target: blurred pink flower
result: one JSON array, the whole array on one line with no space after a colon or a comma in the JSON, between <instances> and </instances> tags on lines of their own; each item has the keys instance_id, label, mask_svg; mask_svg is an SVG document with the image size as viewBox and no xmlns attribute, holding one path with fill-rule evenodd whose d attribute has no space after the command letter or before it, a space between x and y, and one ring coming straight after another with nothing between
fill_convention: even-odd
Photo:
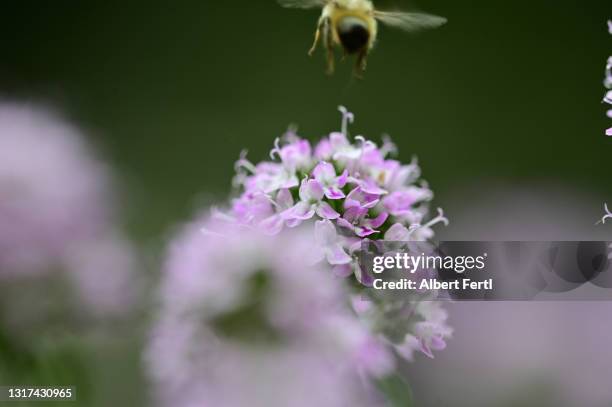
<instances>
[{"instance_id":1,"label":"blurred pink flower","mask_svg":"<svg viewBox=\"0 0 612 407\"><path fill-rule=\"evenodd\" d=\"M393 368L393 359L381 340L371 335L348 308L342 288L325 267L313 266L317 256L316 249L301 229L287 230L276 236L267 235L258 230L205 218L188 226L186 230L172 245L162 280L160 315L152 334L146 357L149 374L153 380L157 401L163 406L324 406L373 405L377 400L368 378L388 374Z\"/></svg>"},{"instance_id":2,"label":"blurred pink flower","mask_svg":"<svg viewBox=\"0 0 612 407\"><path fill-rule=\"evenodd\" d=\"M134 294L132 280L135 262L133 249L128 241L123 237L116 224L108 169L91 154L78 130L47 111L23 105L0 103L0 281L4 290L10 290L11 284L20 284L21 289L28 289L21 284L47 284L49 278L64 281L76 301L95 315L121 314L131 307ZM58 295L58 301L73 301L49 289L48 296ZM28 306L35 307L46 302L43 298L35 298ZM82 314L80 304L74 311Z\"/></svg>"},{"instance_id":3,"label":"blurred pink flower","mask_svg":"<svg viewBox=\"0 0 612 407\"><path fill-rule=\"evenodd\" d=\"M63 252L68 244L97 233L109 219L110 213L107 207L108 179L106 169L90 155L76 129L45 112L27 107L9 104L0 104L0 226L0 275L13 272L30 273L42 271Z\"/></svg>"}]
</instances>

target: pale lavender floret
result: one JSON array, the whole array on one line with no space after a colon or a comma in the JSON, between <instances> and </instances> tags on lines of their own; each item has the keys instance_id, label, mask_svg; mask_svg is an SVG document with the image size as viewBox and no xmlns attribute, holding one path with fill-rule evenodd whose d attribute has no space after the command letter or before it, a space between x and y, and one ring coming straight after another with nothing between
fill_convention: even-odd
<instances>
[{"instance_id":1,"label":"pale lavender floret","mask_svg":"<svg viewBox=\"0 0 612 407\"><path fill-rule=\"evenodd\" d=\"M321 218L326 219L337 219L340 215L326 202L322 201L324 194L323 186L316 180L312 179L308 180L304 179L300 186L299 192L300 202L285 211L281 215L287 222L287 226L292 227L299 225L302 221L310 219L316 214Z\"/></svg>"},{"instance_id":2,"label":"pale lavender floret","mask_svg":"<svg viewBox=\"0 0 612 407\"><path fill-rule=\"evenodd\" d=\"M380 200L380 193L375 193L369 192L360 186L351 190L351 191L346 198L344 205L345 209L352 209L356 208L365 213L370 209L374 208Z\"/></svg>"},{"instance_id":3,"label":"pale lavender floret","mask_svg":"<svg viewBox=\"0 0 612 407\"><path fill-rule=\"evenodd\" d=\"M362 146L352 144L348 139L346 133L332 132L329 136L330 142L332 149L332 159L337 162L341 166L346 166L350 168L351 172L355 171L357 162L362 157L363 151Z\"/></svg>"},{"instance_id":4,"label":"pale lavender floret","mask_svg":"<svg viewBox=\"0 0 612 407\"><path fill-rule=\"evenodd\" d=\"M382 166L372 168L371 172L372 178L381 180L385 189L391 192L400 190L411 184L415 183L419 178L421 174L416 158L413 158L412 162L407 165L403 165L399 162L395 160L386 160Z\"/></svg>"},{"instance_id":5,"label":"pale lavender floret","mask_svg":"<svg viewBox=\"0 0 612 407\"><path fill-rule=\"evenodd\" d=\"M374 195L382 195L387 194L388 191L378 185L378 182L370 178L360 179L355 178L351 176L350 181L358 186L363 192Z\"/></svg>"},{"instance_id":6,"label":"pale lavender floret","mask_svg":"<svg viewBox=\"0 0 612 407\"><path fill-rule=\"evenodd\" d=\"M344 198L345 196L341 189L345 186L348 180L348 171L346 170L341 173L338 177L334 168L329 162L322 161L312 170L312 175L323 187L325 196L329 199L335 200Z\"/></svg>"},{"instance_id":7,"label":"pale lavender floret","mask_svg":"<svg viewBox=\"0 0 612 407\"><path fill-rule=\"evenodd\" d=\"M423 301L417 304L415 312L422 320L416 323L413 334L408 334L402 344L395 346L398 353L408 360L413 360L415 351L419 351L431 358L434 357L433 351L438 351L446 348L446 341L452 334L452 330L447 323L448 314L437 301Z\"/></svg>"},{"instance_id":8,"label":"pale lavender floret","mask_svg":"<svg viewBox=\"0 0 612 407\"><path fill-rule=\"evenodd\" d=\"M605 224L606 220L608 219L612 219L612 213L608 208L607 203L604 203L604 207L605 213L601 220L596 223L600 223Z\"/></svg>"},{"instance_id":9,"label":"pale lavender floret","mask_svg":"<svg viewBox=\"0 0 612 407\"><path fill-rule=\"evenodd\" d=\"M328 220L323 220L315 222L315 238L323 250L324 255L329 264L333 266L342 265L350 263L352 259L346 252L339 241L334 225Z\"/></svg>"},{"instance_id":10,"label":"pale lavender floret","mask_svg":"<svg viewBox=\"0 0 612 407\"><path fill-rule=\"evenodd\" d=\"M237 175L235 182L243 186L247 192L254 191L266 193L270 193L282 188L291 188L299 185L299 180L294 169L288 168L281 164L272 162L263 162L255 166L246 159L246 152L243 152L235 165ZM246 176L245 171L252 174L251 176Z\"/></svg>"},{"instance_id":11,"label":"pale lavender floret","mask_svg":"<svg viewBox=\"0 0 612 407\"><path fill-rule=\"evenodd\" d=\"M275 213L262 220L258 225L269 235L274 235L280 232L285 224L286 218L285 216L288 210L293 207L294 201L289 189L284 188L278 191L275 199L268 198L274 207ZM291 227L289 219L287 222L287 226Z\"/></svg>"},{"instance_id":12,"label":"pale lavender floret","mask_svg":"<svg viewBox=\"0 0 612 407\"><path fill-rule=\"evenodd\" d=\"M418 225L412 225L408 227L405 226L401 223L394 223L387 231L384 236L384 240L391 241L408 241L413 240L412 238L413 232L421 226Z\"/></svg>"},{"instance_id":13,"label":"pale lavender floret","mask_svg":"<svg viewBox=\"0 0 612 407\"><path fill-rule=\"evenodd\" d=\"M391 215L400 217L408 214L412 211L412 207L419 202L430 200L432 197L432 192L426 189L415 187L409 187L400 191L396 191L383 198L382 203L383 206Z\"/></svg>"},{"instance_id":14,"label":"pale lavender floret","mask_svg":"<svg viewBox=\"0 0 612 407\"><path fill-rule=\"evenodd\" d=\"M330 140L326 138L321 139L315 148L314 155L315 159L323 161L332 160L333 150Z\"/></svg>"},{"instance_id":15,"label":"pale lavender floret","mask_svg":"<svg viewBox=\"0 0 612 407\"><path fill-rule=\"evenodd\" d=\"M235 223L204 219L189 226L183 235L174 241L165 269L161 289L161 309L146 354L148 373L153 381L158 403L162 406L208 406L233 405L304 407L314 405L328 406L349 405L365 406L377 403L368 378L386 375L394 368L393 358L382 341L373 336L350 312L343 300L343 288L320 266L312 266L308 255L317 253L310 239L299 229L285 230L282 235L267 236L255 228L246 228ZM280 340L260 341L248 331L254 324L240 325L240 329L247 329L243 337L219 329L215 321L245 306L261 308L256 323L265 323ZM260 298L255 298L249 286L252 276L262 272L269 282Z\"/></svg>"},{"instance_id":16,"label":"pale lavender floret","mask_svg":"<svg viewBox=\"0 0 612 407\"><path fill-rule=\"evenodd\" d=\"M338 226L342 228L350 230L357 236L363 238L379 232L377 228L381 226L387 219L389 213L383 212L374 218L367 217L369 211L377 205L380 200L378 195L365 192L361 187L355 187L348 195L344 203L345 211L342 217L338 219Z\"/></svg>"},{"instance_id":17,"label":"pale lavender floret","mask_svg":"<svg viewBox=\"0 0 612 407\"><path fill-rule=\"evenodd\" d=\"M271 216L274 212L273 205L268 196L262 192L248 192L244 194L239 198L234 200L232 206L232 212L239 222L244 223L257 223Z\"/></svg>"},{"instance_id":18,"label":"pale lavender floret","mask_svg":"<svg viewBox=\"0 0 612 407\"><path fill-rule=\"evenodd\" d=\"M388 213L383 212L374 218L368 218L365 216L368 211L365 207L354 206L347 209L344 214L343 217L338 219L338 226L344 229L347 229L353 232L357 237L364 238L379 232L378 228L384 224L388 217Z\"/></svg>"},{"instance_id":19,"label":"pale lavender floret","mask_svg":"<svg viewBox=\"0 0 612 407\"><path fill-rule=\"evenodd\" d=\"M291 171L302 170L306 170L310 167L312 159L310 143L306 140L300 139L291 129L283 138L288 142L284 146L280 147L280 140L278 137L275 141L275 148L270 153L270 158L273 159L278 156L285 167Z\"/></svg>"},{"instance_id":20,"label":"pale lavender floret","mask_svg":"<svg viewBox=\"0 0 612 407\"><path fill-rule=\"evenodd\" d=\"M402 223L394 223L385 234L385 240L394 241L427 241L433 237L434 233L431 227L438 223L442 223L448 226L449 220L445 217L441 208L438 208L438 215L425 224L421 225L417 223L411 225L407 229Z\"/></svg>"}]
</instances>

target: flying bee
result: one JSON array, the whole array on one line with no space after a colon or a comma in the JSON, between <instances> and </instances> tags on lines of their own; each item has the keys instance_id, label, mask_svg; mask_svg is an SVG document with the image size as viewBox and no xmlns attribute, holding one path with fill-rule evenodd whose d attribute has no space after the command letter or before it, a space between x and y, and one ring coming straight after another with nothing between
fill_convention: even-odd
<instances>
[{"instance_id":1,"label":"flying bee","mask_svg":"<svg viewBox=\"0 0 612 407\"><path fill-rule=\"evenodd\" d=\"M319 19L313 45L308 53L312 56L319 42L322 42L327 54L327 73L332 74L334 70L335 59L334 54L334 47L338 46L342 48L345 55L356 55L355 73L358 77L365 71L368 54L374 46L377 36L379 21L384 24L407 31L416 31L422 29L438 27L446 22L445 18L422 13L383 11L375 9L371 0L278 0L281 6L291 8L322 8L322 13Z\"/></svg>"}]
</instances>

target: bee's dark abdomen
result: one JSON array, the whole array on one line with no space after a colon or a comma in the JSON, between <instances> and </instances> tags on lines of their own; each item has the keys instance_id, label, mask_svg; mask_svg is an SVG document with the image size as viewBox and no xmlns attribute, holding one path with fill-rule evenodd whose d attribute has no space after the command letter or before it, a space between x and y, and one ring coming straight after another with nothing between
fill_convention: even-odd
<instances>
[{"instance_id":1,"label":"bee's dark abdomen","mask_svg":"<svg viewBox=\"0 0 612 407\"><path fill-rule=\"evenodd\" d=\"M338 35L343 46L347 53L352 54L357 52L363 49L367 44L369 40L369 33L366 27L360 24L353 24L345 27L341 27L338 31Z\"/></svg>"}]
</instances>

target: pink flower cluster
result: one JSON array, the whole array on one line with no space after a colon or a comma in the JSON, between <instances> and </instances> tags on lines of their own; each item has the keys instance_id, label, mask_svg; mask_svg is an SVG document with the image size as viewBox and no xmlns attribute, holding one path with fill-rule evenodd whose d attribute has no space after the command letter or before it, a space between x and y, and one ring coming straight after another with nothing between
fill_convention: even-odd
<instances>
[{"instance_id":1,"label":"pink flower cluster","mask_svg":"<svg viewBox=\"0 0 612 407\"><path fill-rule=\"evenodd\" d=\"M447 314L439 302L427 301L424 295L408 293L400 298L378 297L363 288L371 283L356 261L366 240L427 241L433 236L433 224L447 221L440 209L433 219L428 218L428 202L434 194L420 178L420 170L415 160L407 166L389 157L396 149L388 139L380 147L360 136L350 141L347 128L354 116L341 106L343 128L314 145L290 131L274 143L270 160L254 165L242 154L236 165L235 185L241 190L227 211L217 211L194 222L172 244L161 286L161 306L147 352L149 372L154 382L159 404L176 406L257 405L309 406L314 405L378 405L381 396L374 388L374 381L394 373L396 354L411 361L416 351L433 358L433 352L444 348L453 330L447 325ZM340 284L348 281L337 277L347 277L354 273L360 284ZM311 387L318 391L302 391Z\"/></svg>"},{"instance_id":2,"label":"pink flower cluster","mask_svg":"<svg viewBox=\"0 0 612 407\"><path fill-rule=\"evenodd\" d=\"M440 208L435 217L428 220L428 203L434 195L425 182L420 179L421 171L415 159L408 165L388 157L396 152L396 146L386 137L381 147L361 136L349 140L348 125L354 121L354 115L341 106L342 122L341 132L333 132L312 147L309 141L301 138L291 129L281 139L277 139L270 154L272 161L265 161L255 165L247 160L244 152L237 162L235 184L240 190L240 195L233 200L231 210L221 217L243 226L262 230L269 235L275 235L286 229L310 222L318 249L319 260L326 260L336 276L347 277L353 274L362 285L371 286L372 278L358 265L358 257L363 243L368 240L407 241L428 241L434 234L432 227L438 223L449 223ZM353 307L364 323L380 334L405 358L411 359L415 350L433 357L432 351L443 349L452 331L446 322L447 314L440 304L423 302L424 298L408 294L398 303L388 305L388 299L370 301L354 291L352 301ZM389 306L401 312L386 313Z\"/></svg>"},{"instance_id":3,"label":"pink flower cluster","mask_svg":"<svg viewBox=\"0 0 612 407\"><path fill-rule=\"evenodd\" d=\"M349 276L354 273L360 282L368 284L356 264L355 258L364 239L381 239L398 241L427 240L433 236L432 226L439 222L448 223L440 208L437 216L427 222L428 203L433 194L425 182L420 180L420 169L415 159L408 166L388 157L397 151L395 146L387 137L381 147L361 136L349 140L348 125L355 117L342 106L342 131L332 133L312 147L309 141L301 138L292 130L276 141L270 155L272 161L265 161L255 165L248 161L244 152L237 162L235 184L241 188L241 195L234 200L229 215L239 223L261 228L271 235L279 233L282 229L295 227L306 221L315 221L315 237L322 244L325 257L337 276Z\"/></svg>"},{"instance_id":4,"label":"pink flower cluster","mask_svg":"<svg viewBox=\"0 0 612 407\"><path fill-rule=\"evenodd\" d=\"M606 66L604 82L604 85L608 90L605 95L603 101L604 102L612 106L612 56L610 56L607 61ZM612 33L612 20L608 20L608 30L611 35ZM606 130L606 136L612 136L612 126ZM612 119L612 109L607 110L607 116Z\"/></svg>"}]
</instances>

